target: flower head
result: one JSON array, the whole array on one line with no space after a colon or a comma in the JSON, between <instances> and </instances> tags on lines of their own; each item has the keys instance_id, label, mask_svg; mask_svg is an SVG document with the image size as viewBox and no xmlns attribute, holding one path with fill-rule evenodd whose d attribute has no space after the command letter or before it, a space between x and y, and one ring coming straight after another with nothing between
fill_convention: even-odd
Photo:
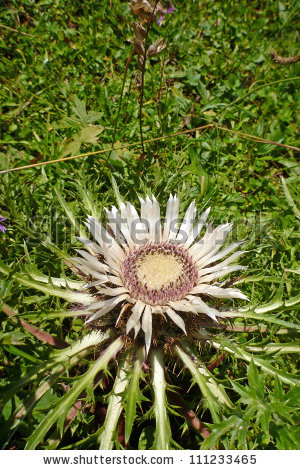
<instances>
[{"instance_id":1,"label":"flower head","mask_svg":"<svg viewBox=\"0 0 300 470\"><path fill-rule=\"evenodd\" d=\"M217 322L222 313L210 305L210 298L231 298L248 299L239 289L221 287L217 280L228 274L246 268L232 263L244 252L238 251L226 258L231 253L241 244L233 243L221 250L222 245L231 229L233 224L223 224L213 229L211 223L205 224L210 210L208 208L195 223L196 209L194 201L190 205L182 221L179 223L179 199L171 195L168 200L164 224L161 223L160 207L155 197L145 199L140 198L141 210L139 215L134 205L121 203L120 212L114 205L110 210L106 209L108 217L108 231L94 217L88 217L87 225L97 243L84 239L80 239L87 247L90 252L78 249L80 256L73 260L88 281L85 287L95 293L95 302L88 306L85 312L89 317L88 323L109 314L118 328L122 324L127 336L133 329L135 338L142 329L144 331L146 350L149 350L153 336L157 337L166 327L169 335L170 329L179 327L185 334L189 327L200 327L195 318L201 322L206 315L212 322ZM205 235L200 236L205 225Z\"/></svg>"},{"instance_id":2,"label":"flower head","mask_svg":"<svg viewBox=\"0 0 300 470\"><path fill-rule=\"evenodd\" d=\"M166 8L161 9L161 14L157 20L156 24L157 23L159 26L164 20L166 15L169 14L173 14L175 11L175 7L171 4L169 4L169 7L165 9Z\"/></svg>"},{"instance_id":3,"label":"flower head","mask_svg":"<svg viewBox=\"0 0 300 470\"><path fill-rule=\"evenodd\" d=\"M5 224L4 226L1 222L3 222L7 219L4 217L0 216L0 232L3 232L3 234L6 230Z\"/></svg>"}]
</instances>

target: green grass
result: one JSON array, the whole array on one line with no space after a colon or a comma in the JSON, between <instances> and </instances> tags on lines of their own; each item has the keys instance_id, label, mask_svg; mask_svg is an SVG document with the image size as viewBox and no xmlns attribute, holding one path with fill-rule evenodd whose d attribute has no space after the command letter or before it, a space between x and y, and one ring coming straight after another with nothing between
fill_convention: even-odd
<instances>
[{"instance_id":1,"label":"green grass","mask_svg":"<svg viewBox=\"0 0 300 470\"><path fill-rule=\"evenodd\" d=\"M45 276L76 278L62 260L61 250L73 257L79 233L69 219L68 211L79 225L88 213L103 218L103 207L116 203L112 174L123 198L138 206L138 195L154 194L164 207L170 192L179 194L183 211L194 198L199 209L211 206L215 225L228 221L234 223L233 240L246 239L246 251L242 263L249 266L245 277L236 283L251 299L250 313L242 321L248 325L267 325L267 332L228 332L227 339L238 348L259 347L283 343L283 353L261 352L258 356L283 374L281 380L256 363L250 363L237 352L229 354L213 373L228 390L235 407L233 412L225 413L219 424L213 425L209 412L199 409L199 416L212 432L207 440L187 426L174 407L170 415L173 438L182 448L235 448L288 449L299 448L297 405L294 388L296 382L289 383L284 377L297 377L296 354L286 346L296 344L295 326L299 307L299 201L297 194L300 172L294 149L255 141L216 127L146 143L146 157L141 159L141 145L124 148L125 144L139 142L138 95L134 88L136 61L134 57L129 66L116 133L119 148L101 154L0 175L0 216L6 216L7 231L0 234L0 300L26 320L53 335L72 343L81 337L83 325L82 318L52 316L51 312L64 310L67 303L18 282L18 274L39 269ZM121 94L124 69L131 47L133 18L126 1L61 1L14 0L0 3L0 75L1 135L0 170L53 160L67 155L104 150L111 147ZM296 113L299 106L299 64L286 66L273 63L268 52L273 49L281 56L297 55L299 40L299 7L295 1L265 2L241 0L209 2L175 1L176 13L167 16L160 27L154 24L150 32L150 43L162 35L169 45L162 53L148 62L146 70L143 122L144 139L152 139L214 123L228 129L299 148ZM1 311L1 378L4 386L17 383L22 373L50 358L53 350ZM9 418L38 386L36 380L20 390L7 402L2 415L1 427L7 433L0 438L6 448L21 449L65 391L61 384L54 384L20 423L8 442L13 426ZM97 439L112 382L108 377L106 386L95 391L95 404L92 412L93 392L89 391L88 401L60 439L54 430L38 448L51 448L57 440L59 448L97 448ZM129 448L148 448L153 442L154 417L145 403L146 419L141 412ZM87 361L80 362L77 371L64 375L64 386L68 388L78 374L87 372ZM194 385L188 404L195 410L203 396ZM211 349L203 351L202 360L207 364L213 362L220 353ZM180 385L170 367L167 382ZM237 438L230 430L242 426L241 436ZM293 326L282 333L286 321ZM224 303L224 309L232 308L232 303ZM242 419L247 406L247 422ZM187 383L185 371L181 383ZM266 305L259 316L258 309ZM151 397L146 386L145 395Z\"/></svg>"}]
</instances>

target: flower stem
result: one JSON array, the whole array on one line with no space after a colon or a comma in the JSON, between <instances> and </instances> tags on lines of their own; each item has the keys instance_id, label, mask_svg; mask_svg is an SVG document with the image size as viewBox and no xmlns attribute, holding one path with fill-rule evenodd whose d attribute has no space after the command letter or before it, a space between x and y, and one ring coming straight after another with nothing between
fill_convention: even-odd
<instances>
[{"instance_id":1,"label":"flower stem","mask_svg":"<svg viewBox=\"0 0 300 470\"><path fill-rule=\"evenodd\" d=\"M144 156L145 152L144 144L143 131L142 110L143 112L144 90L144 83L145 71L147 55L147 43L149 31L151 27L152 23L150 20L147 26L145 39L144 44L144 55L142 67L141 86L140 93L139 120L140 134L142 150L142 156ZM159 0L156 0L152 13L153 15L154 13Z\"/></svg>"}]
</instances>

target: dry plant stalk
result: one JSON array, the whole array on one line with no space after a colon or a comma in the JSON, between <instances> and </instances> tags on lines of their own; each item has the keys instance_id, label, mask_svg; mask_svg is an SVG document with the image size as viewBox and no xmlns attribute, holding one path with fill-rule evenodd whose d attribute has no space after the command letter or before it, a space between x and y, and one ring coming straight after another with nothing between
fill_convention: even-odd
<instances>
[{"instance_id":1,"label":"dry plant stalk","mask_svg":"<svg viewBox=\"0 0 300 470\"><path fill-rule=\"evenodd\" d=\"M270 55L273 61L276 63L285 65L289 65L297 62L300 61L300 54L298 54L294 56L286 57L282 57L278 55L275 51L270 51Z\"/></svg>"},{"instance_id":2,"label":"dry plant stalk","mask_svg":"<svg viewBox=\"0 0 300 470\"><path fill-rule=\"evenodd\" d=\"M143 156L145 152L142 125L142 113L144 93L144 82L145 68L147 57L153 57L159 54L166 46L162 37L157 40L147 49L148 34L151 27L156 18L158 12L163 10L163 7L159 1L154 2L153 0L132 0L129 4L132 13L138 17L138 21L132 23L134 31L133 46L133 51L138 57L137 69L135 75L135 85L140 94L139 98L140 106L139 113L140 131L142 150Z\"/></svg>"}]
</instances>

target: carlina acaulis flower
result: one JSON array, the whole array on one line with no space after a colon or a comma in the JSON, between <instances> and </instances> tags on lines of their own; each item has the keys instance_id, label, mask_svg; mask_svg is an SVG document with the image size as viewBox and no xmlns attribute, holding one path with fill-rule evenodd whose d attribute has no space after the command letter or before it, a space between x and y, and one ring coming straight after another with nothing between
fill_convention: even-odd
<instances>
[{"instance_id":1,"label":"carlina acaulis flower","mask_svg":"<svg viewBox=\"0 0 300 470\"><path fill-rule=\"evenodd\" d=\"M213 229L212 223L206 223L210 209L206 209L197 222L195 202L191 203L180 223L179 220L179 200L177 196L170 195L167 205L165 217L162 224L159 204L155 197L140 199L141 207L140 215L131 203L120 203L120 210L113 206L110 210L106 209L108 220L107 231L99 221L89 216L86 224L96 241L80 238L89 251L77 250L81 256L72 260L88 281L85 287L93 296L93 301L82 313L88 316L87 322L92 322L96 325L100 318L110 324L114 322L117 328L122 328L125 335L130 335L133 329L135 339L144 335L147 354L153 339L176 336L181 329L184 335L193 328L199 328L203 319L208 318L212 324L217 324L222 313L211 305L212 298L226 298L249 299L237 288L223 288L217 280L230 273L247 268L241 265L231 264L244 252L238 251L228 257L241 243L235 242L221 250L233 224L225 223ZM205 234L200 235L205 226Z\"/></svg>"}]
</instances>

